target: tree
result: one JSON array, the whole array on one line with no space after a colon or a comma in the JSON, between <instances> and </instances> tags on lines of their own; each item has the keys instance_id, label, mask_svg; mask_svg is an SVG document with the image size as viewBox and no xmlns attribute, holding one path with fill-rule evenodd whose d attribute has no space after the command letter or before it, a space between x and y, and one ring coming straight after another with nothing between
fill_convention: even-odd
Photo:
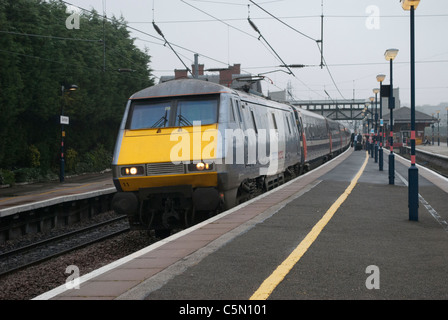
<instances>
[{"instance_id":1,"label":"tree","mask_svg":"<svg viewBox=\"0 0 448 320\"><path fill-rule=\"evenodd\" d=\"M0 0L0 115L0 168L13 169L29 166L30 150L40 155L39 162L41 170L57 169L59 165L60 127L58 123L61 108L64 108L64 115L70 116L70 123L66 128L66 148L70 148L79 155L75 158L82 161L94 154L98 155L106 153L111 155L126 101L132 93L146 87L153 85L149 66L150 56L136 47L123 18L104 19L94 11L80 13L80 29L67 29L65 23L68 15L65 4L59 1L25 0L6 1ZM62 92L61 87L65 84L77 84L80 89L70 94ZM118 73L119 68L128 68L136 71L131 73Z\"/></svg>"}]
</instances>

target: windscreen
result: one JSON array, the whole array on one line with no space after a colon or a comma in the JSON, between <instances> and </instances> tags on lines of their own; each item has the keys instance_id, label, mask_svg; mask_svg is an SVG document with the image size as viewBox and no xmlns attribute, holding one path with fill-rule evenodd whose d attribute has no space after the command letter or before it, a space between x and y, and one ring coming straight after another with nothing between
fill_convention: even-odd
<instances>
[{"instance_id":1,"label":"windscreen","mask_svg":"<svg viewBox=\"0 0 448 320\"><path fill-rule=\"evenodd\" d=\"M141 129L161 128L166 127L178 127L193 126L193 122L200 122L200 125L206 125L218 122L218 96L213 97L203 98L169 99L156 101L149 100L135 101L132 103L130 116L128 120L127 128L132 130Z\"/></svg>"},{"instance_id":2,"label":"windscreen","mask_svg":"<svg viewBox=\"0 0 448 320\"><path fill-rule=\"evenodd\" d=\"M144 103L135 103L133 106L132 116L130 124L130 129L160 128L168 126L171 106L169 102L163 102L159 103L150 104Z\"/></svg>"},{"instance_id":3,"label":"windscreen","mask_svg":"<svg viewBox=\"0 0 448 320\"><path fill-rule=\"evenodd\" d=\"M217 122L217 100L215 99L213 100L187 101L179 101L177 107L176 126L192 126L194 121L200 121L202 125L212 124Z\"/></svg>"}]
</instances>

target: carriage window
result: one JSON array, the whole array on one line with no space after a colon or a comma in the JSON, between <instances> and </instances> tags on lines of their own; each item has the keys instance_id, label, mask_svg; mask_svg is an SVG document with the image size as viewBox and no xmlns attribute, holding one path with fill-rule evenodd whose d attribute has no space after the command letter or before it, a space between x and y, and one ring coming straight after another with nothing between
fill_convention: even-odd
<instances>
[{"instance_id":1,"label":"carriage window","mask_svg":"<svg viewBox=\"0 0 448 320\"><path fill-rule=\"evenodd\" d=\"M258 133L257 127L254 114L253 110L250 110L251 115L252 119L255 132L256 133Z\"/></svg>"},{"instance_id":2,"label":"carriage window","mask_svg":"<svg viewBox=\"0 0 448 320\"><path fill-rule=\"evenodd\" d=\"M274 129L276 129L277 131L278 128L276 120L275 115L274 113L271 113L273 124Z\"/></svg>"},{"instance_id":3,"label":"carriage window","mask_svg":"<svg viewBox=\"0 0 448 320\"><path fill-rule=\"evenodd\" d=\"M230 122L235 122L236 118L235 119L234 104L232 99L230 99L230 104L229 109L230 107L229 114L229 118Z\"/></svg>"},{"instance_id":4,"label":"carriage window","mask_svg":"<svg viewBox=\"0 0 448 320\"><path fill-rule=\"evenodd\" d=\"M293 114L290 115L291 122L290 122L292 127L291 129L291 133L293 133L294 129L294 124L299 123L297 122L296 122Z\"/></svg>"},{"instance_id":5,"label":"carriage window","mask_svg":"<svg viewBox=\"0 0 448 320\"><path fill-rule=\"evenodd\" d=\"M240 105L238 101L234 101L236 102L235 108L236 107L237 112L240 124L242 121L242 117L240 109Z\"/></svg>"},{"instance_id":6,"label":"carriage window","mask_svg":"<svg viewBox=\"0 0 448 320\"><path fill-rule=\"evenodd\" d=\"M293 133L291 132L291 128L289 120L289 118L287 115L285 118L287 123L289 134Z\"/></svg>"}]
</instances>

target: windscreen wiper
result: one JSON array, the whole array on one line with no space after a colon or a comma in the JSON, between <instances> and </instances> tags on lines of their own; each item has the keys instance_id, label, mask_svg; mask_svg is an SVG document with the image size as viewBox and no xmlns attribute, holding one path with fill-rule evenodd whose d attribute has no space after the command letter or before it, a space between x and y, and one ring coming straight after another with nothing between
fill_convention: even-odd
<instances>
[{"instance_id":1,"label":"windscreen wiper","mask_svg":"<svg viewBox=\"0 0 448 320\"><path fill-rule=\"evenodd\" d=\"M193 124L182 115L180 113L178 116L179 121L179 125L183 125L181 124L188 126L193 126Z\"/></svg>"},{"instance_id":2,"label":"windscreen wiper","mask_svg":"<svg viewBox=\"0 0 448 320\"><path fill-rule=\"evenodd\" d=\"M151 128L164 127L165 127L168 120L167 119L167 111L165 111L165 115L161 117L158 121L151 126ZM163 126L160 125L163 124Z\"/></svg>"}]
</instances>

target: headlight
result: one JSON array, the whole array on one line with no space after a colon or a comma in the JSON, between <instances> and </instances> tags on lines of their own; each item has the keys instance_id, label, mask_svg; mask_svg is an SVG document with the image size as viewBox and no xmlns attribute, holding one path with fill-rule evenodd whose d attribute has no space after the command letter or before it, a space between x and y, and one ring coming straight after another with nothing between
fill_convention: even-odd
<instances>
[{"instance_id":1,"label":"headlight","mask_svg":"<svg viewBox=\"0 0 448 320\"><path fill-rule=\"evenodd\" d=\"M188 170L189 172L202 171L208 171L213 170L213 163L212 163L198 162L200 163L192 164L188 164Z\"/></svg>"},{"instance_id":2,"label":"headlight","mask_svg":"<svg viewBox=\"0 0 448 320\"><path fill-rule=\"evenodd\" d=\"M196 164L196 169L199 171L201 171L205 169L209 169L209 164L208 164L201 162Z\"/></svg>"},{"instance_id":3,"label":"headlight","mask_svg":"<svg viewBox=\"0 0 448 320\"><path fill-rule=\"evenodd\" d=\"M134 166L130 167L122 167L121 170L121 174L122 176L135 175L142 175L144 174L144 170L143 166Z\"/></svg>"}]
</instances>

